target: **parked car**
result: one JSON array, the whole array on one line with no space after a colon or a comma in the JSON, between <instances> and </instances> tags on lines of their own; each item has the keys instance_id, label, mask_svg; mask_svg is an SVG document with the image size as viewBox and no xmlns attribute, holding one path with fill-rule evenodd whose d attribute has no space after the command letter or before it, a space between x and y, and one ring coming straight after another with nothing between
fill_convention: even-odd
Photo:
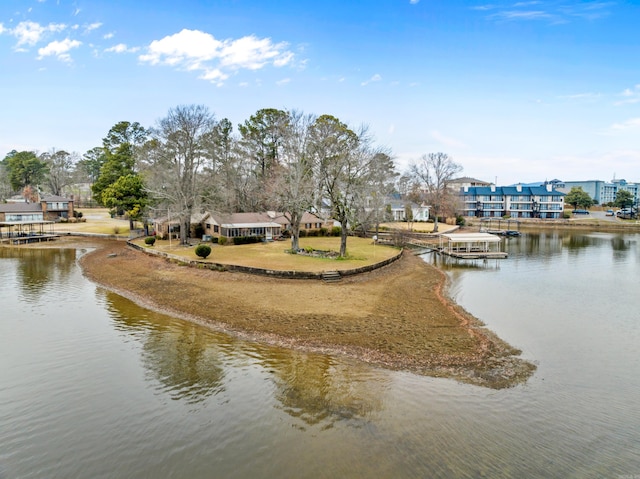
<instances>
[{"instance_id":1,"label":"parked car","mask_svg":"<svg viewBox=\"0 0 640 479\"><path fill-rule=\"evenodd\" d=\"M614 211L610 209L606 211L606 216L614 216Z\"/></svg>"},{"instance_id":2,"label":"parked car","mask_svg":"<svg viewBox=\"0 0 640 479\"><path fill-rule=\"evenodd\" d=\"M572 211L573 214L589 214L589 210L577 209Z\"/></svg>"},{"instance_id":3,"label":"parked car","mask_svg":"<svg viewBox=\"0 0 640 479\"><path fill-rule=\"evenodd\" d=\"M636 215L637 211L635 208L624 208L616 212L616 216L630 218Z\"/></svg>"}]
</instances>

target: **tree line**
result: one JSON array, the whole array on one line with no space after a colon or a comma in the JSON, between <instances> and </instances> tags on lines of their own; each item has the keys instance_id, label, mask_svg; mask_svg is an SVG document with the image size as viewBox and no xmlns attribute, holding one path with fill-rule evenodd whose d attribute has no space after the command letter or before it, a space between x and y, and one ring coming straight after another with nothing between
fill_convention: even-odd
<instances>
[{"instance_id":1,"label":"tree line","mask_svg":"<svg viewBox=\"0 0 640 479\"><path fill-rule=\"evenodd\" d=\"M290 111L270 108L259 110L235 129L227 117L220 120L204 105L187 105L174 107L152 127L146 128L135 122L121 121L111 128L100 145L81 156L61 150L38 154L32 151L10 152L0 164L0 195L20 191L28 193L39 186L58 196L72 183L89 182L93 198L99 204L126 214L133 223L168 210L180 223L180 242L187 243L192 214L205 210L227 213L238 212L281 211L290 222L291 250L297 252L302 215L308 211L327 211L341 226L340 256L345 256L348 230L356 228L367 230L388 218L387 198L395 191L414 201L430 203L436 218L454 206L445 185L462 168L443 152L424 155L402 175L398 174L389 148L376 146L367 126L353 127L330 115L313 115L294 110Z\"/></svg>"}]
</instances>

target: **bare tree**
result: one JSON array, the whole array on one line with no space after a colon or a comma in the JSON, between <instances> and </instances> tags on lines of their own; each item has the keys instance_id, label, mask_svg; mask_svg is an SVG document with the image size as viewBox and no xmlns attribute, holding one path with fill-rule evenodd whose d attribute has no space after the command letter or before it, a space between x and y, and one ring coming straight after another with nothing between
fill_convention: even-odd
<instances>
[{"instance_id":1,"label":"bare tree","mask_svg":"<svg viewBox=\"0 0 640 479\"><path fill-rule=\"evenodd\" d=\"M191 217L199 203L202 186L202 169L210 159L208 146L216 124L214 115L204 105L187 105L170 109L167 116L159 121L157 127L152 130L153 139L144 150L145 156L147 184L153 196L165 202L180 221L180 244L186 244L191 225Z\"/></svg>"},{"instance_id":2,"label":"bare tree","mask_svg":"<svg viewBox=\"0 0 640 479\"><path fill-rule=\"evenodd\" d=\"M306 115L297 111L289 112L289 118L282 142L281 164L275 170L273 180L270 184L269 199L277 210L282 211L290 224L291 234L291 251L295 253L299 248L299 238L300 226L303 215L313 207L316 190L313 174L314 169L313 158L309 153L310 129L316 118L312 115Z\"/></svg>"},{"instance_id":3,"label":"bare tree","mask_svg":"<svg viewBox=\"0 0 640 479\"><path fill-rule=\"evenodd\" d=\"M47 182L51 193L58 196L62 194L64 188L72 183L73 179L73 167L78 158L78 155L69 153L63 150L58 150L52 149L51 151L41 154L39 159L48 165Z\"/></svg>"},{"instance_id":4,"label":"bare tree","mask_svg":"<svg viewBox=\"0 0 640 479\"><path fill-rule=\"evenodd\" d=\"M429 203L433 212L434 218L434 225L433 232L438 232L438 218L446 209L448 205L452 205L455 200L456 193L449 188L448 184L453 177L462 171L462 166L454 162L453 159L444 153L439 152L421 156L419 162L411 165L410 170L414 180L414 196L420 201L425 201Z\"/></svg>"},{"instance_id":5,"label":"bare tree","mask_svg":"<svg viewBox=\"0 0 640 479\"><path fill-rule=\"evenodd\" d=\"M357 214L370 191L369 187L372 181L372 163L375 152L370 148L371 140L366 127L361 127L357 133L333 116L327 115L322 115L314 123L311 128L311 152L314 157L317 178L321 192L321 199L326 197L331 204L331 216L341 224L341 231L340 256L346 256L347 235L350 225L357 223Z\"/></svg>"}]
</instances>

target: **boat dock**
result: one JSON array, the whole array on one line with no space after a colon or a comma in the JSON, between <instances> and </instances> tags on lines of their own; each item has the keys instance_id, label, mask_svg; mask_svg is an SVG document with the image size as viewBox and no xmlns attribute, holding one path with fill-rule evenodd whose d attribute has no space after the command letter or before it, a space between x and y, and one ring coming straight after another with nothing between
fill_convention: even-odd
<instances>
[{"instance_id":1,"label":"boat dock","mask_svg":"<svg viewBox=\"0 0 640 479\"><path fill-rule=\"evenodd\" d=\"M452 257L462 259L498 259L507 258L508 254L502 250L502 238L494 234L486 233L456 233L440 235L440 244L439 253Z\"/></svg>"}]
</instances>

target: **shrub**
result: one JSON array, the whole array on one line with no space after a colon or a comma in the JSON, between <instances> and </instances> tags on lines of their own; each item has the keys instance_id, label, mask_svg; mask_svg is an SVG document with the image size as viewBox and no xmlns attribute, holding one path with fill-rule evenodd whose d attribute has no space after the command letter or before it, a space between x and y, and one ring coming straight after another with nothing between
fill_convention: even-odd
<instances>
[{"instance_id":1,"label":"shrub","mask_svg":"<svg viewBox=\"0 0 640 479\"><path fill-rule=\"evenodd\" d=\"M205 259L210 255L211 251L211 247L209 245L203 244L199 244L195 249L195 254L199 257Z\"/></svg>"},{"instance_id":2,"label":"shrub","mask_svg":"<svg viewBox=\"0 0 640 479\"><path fill-rule=\"evenodd\" d=\"M341 227L339 226L333 226L331 229L331 236L340 236L341 234Z\"/></svg>"},{"instance_id":3,"label":"shrub","mask_svg":"<svg viewBox=\"0 0 640 479\"><path fill-rule=\"evenodd\" d=\"M233 240L233 245L252 244L257 243L263 241L263 237L261 236L243 236L239 237L234 237Z\"/></svg>"},{"instance_id":4,"label":"shrub","mask_svg":"<svg viewBox=\"0 0 640 479\"><path fill-rule=\"evenodd\" d=\"M460 226L464 226L465 224L465 219L463 216L459 215L456 218L456 225Z\"/></svg>"},{"instance_id":5,"label":"shrub","mask_svg":"<svg viewBox=\"0 0 640 479\"><path fill-rule=\"evenodd\" d=\"M308 236L307 235L307 230L303 229L300 229L299 234L299 236L300 238Z\"/></svg>"},{"instance_id":6,"label":"shrub","mask_svg":"<svg viewBox=\"0 0 640 479\"><path fill-rule=\"evenodd\" d=\"M145 244L149 246L153 246L154 245L156 241L156 237L154 236L149 236L145 238Z\"/></svg>"},{"instance_id":7,"label":"shrub","mask_svg":"<svg viewBox=\"0 0 640 479\"><path fill-rule=\"evenodd\" d=\"M220 236L217 241L219 245L225 245L227 243L228 239L228 238L224 236Z\"/></svg>"},{"instance_id":8,"label":"shrub","mask_svg":"<svg viewBox=\"0 0 640 479\"><path fill-rule=\"evenodd\" d=\"M325 227L321 227L319 230L319 235L323 237L326 237L328 234L328 229Z\"/></svg>"}]
</instances>

